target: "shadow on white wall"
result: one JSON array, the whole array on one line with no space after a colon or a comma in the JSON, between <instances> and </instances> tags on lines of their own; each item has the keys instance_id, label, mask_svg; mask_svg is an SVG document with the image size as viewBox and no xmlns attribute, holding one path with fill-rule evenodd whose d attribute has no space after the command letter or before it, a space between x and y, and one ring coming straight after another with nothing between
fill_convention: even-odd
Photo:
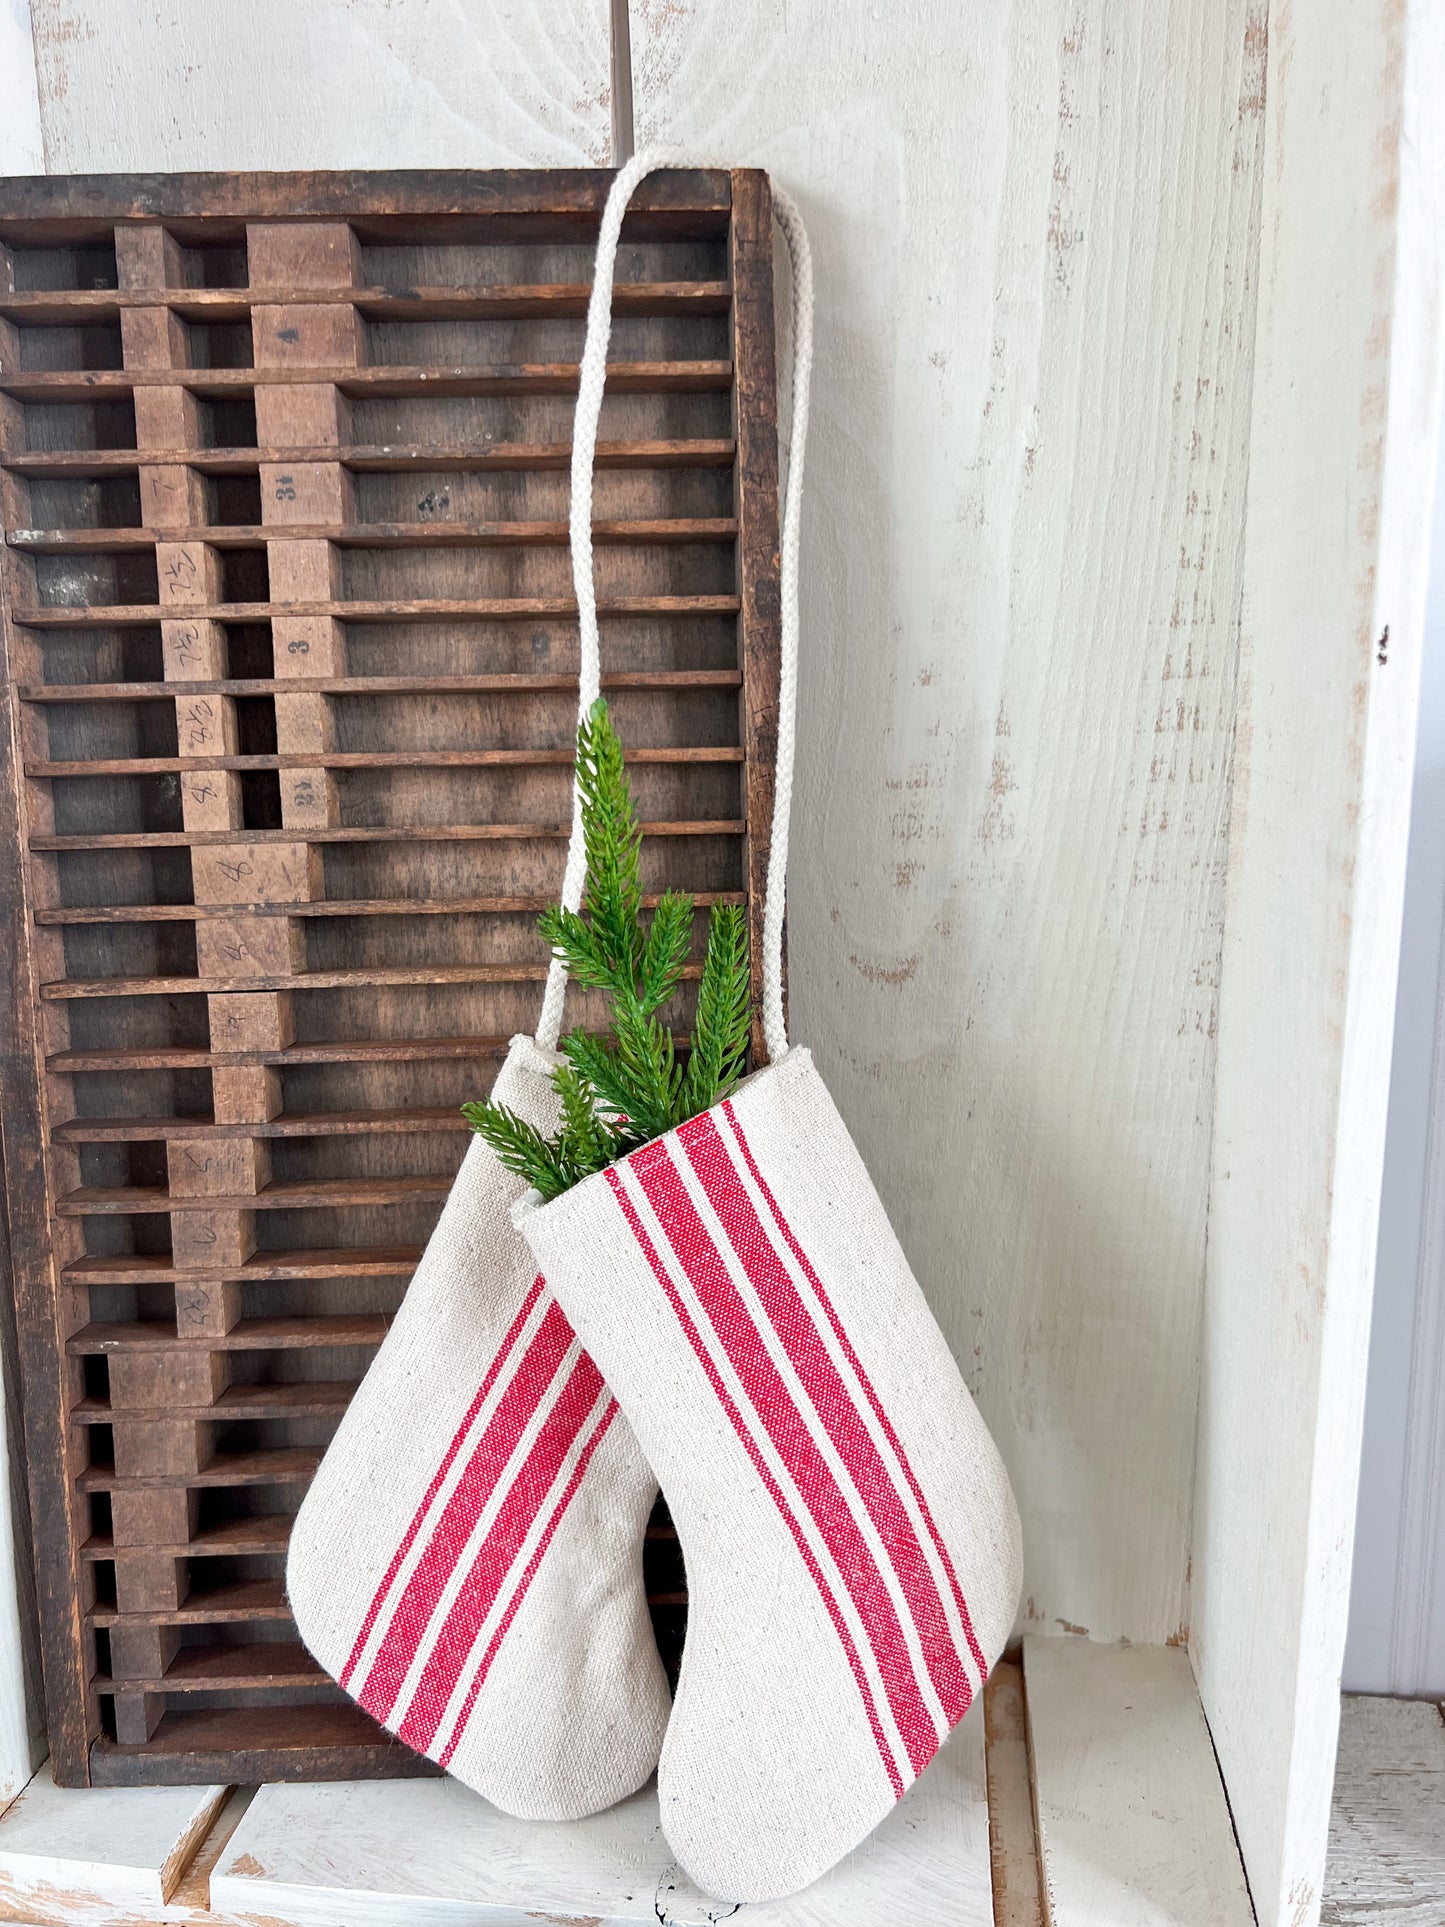
<instances>
[{"instance_id":1,"label":"shadow on white wall","mask_svg":"<svg viewBox=\"0 0 1445 1927\"><path fill-rule=\"evenodd\" d=\"M1348 1691L1434 1697L1445 1695L1445 1017L1441 947L1445 944L1445 489L1437 480L1391 1089L1349 1630L1343 1682Z\"/></svg>"}]
</instances>

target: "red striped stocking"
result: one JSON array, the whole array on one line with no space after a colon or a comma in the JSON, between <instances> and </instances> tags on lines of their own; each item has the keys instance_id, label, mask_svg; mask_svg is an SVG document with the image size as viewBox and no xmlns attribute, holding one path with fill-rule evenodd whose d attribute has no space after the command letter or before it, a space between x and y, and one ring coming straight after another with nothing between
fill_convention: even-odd
<instances>
[{"instance_id":1,"label":"red striped stocking","mask_svg":"<svg viewBox=\"0 0 1445 1927\"><path fill-rule=\"evenodd\" d=\"M817 1878L875 1826L972 1705L1011 1628L1022 1578L1019 1521L1003 1465L920 1291L852 1141L806 1050L795 1048L741 1086L733 1098L546 1205L532 1192L513 1214L572 1322L606 1375L662 1483L686 1558L691 1606L681 1676L658 1772L663 1829L682 1866L706 1892L740 1901L781 1897Z\"/></svg>"},{"instance_id":2,"label":"red striped stocking","mask_svg":"<svg viewBox=\"0 0 1445 1927\"><path fill-rule=\"evenodd\" d=\"M506 1810L527 1818L571 1818L595 1812L634 1791L655 1766L669 1699L648 1616L640 1561L643 1531L657 1488L627 1424L507 1217L523 1186L475 1139L392 1329L342 1422L294 1526L286 1579L301 1637L326 1668L380 1723ZM546 1131L558 1121L548 1053L518 1037L495 1084L497 1099Z\"/></svg>"}]
</instances>

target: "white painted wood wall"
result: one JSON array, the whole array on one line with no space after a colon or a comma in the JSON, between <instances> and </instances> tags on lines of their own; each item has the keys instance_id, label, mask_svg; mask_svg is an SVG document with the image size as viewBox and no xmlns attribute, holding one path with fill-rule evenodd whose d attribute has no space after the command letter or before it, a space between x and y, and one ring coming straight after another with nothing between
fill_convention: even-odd
<instances>
[{"instance_id":1,"label":"white painted wood wall","mask_svg":"<svg viewBox=\"0 0 1445 1927\"><path fill-rule=\"evenodd\" d=\"M1429 521L1442 375L1438 287L1445 161L1438 107L1445 15L1432 4L1272 15L1236 742L1219 1027L1194 1525L1191 1649L1261 1921L1312 1919L1321 1891L1339 1715L1414 744Z\"/></svg>"},{"instance_id":2,"label":"white painted wood wall","mask_svg":"<svg viewBox=\"0 0 1445 1927\"><path fill-rule=\"evenodd\" d=\"M1435 162L1421 104L1444 68L1429 0L1324 0L1306 12L1265 0L1021 0L1012 8L907 0L885 10L844 0L632 0L636 132L771 168L802 202L819 260L819 354L806 535L802 747L790 920L795 1031L814 1048L1011 1467L1026 1524L1026 1628L1191 1643L1263 1924L1307 1927L1318 1891L1353 1501L1418 639L1426 401L1437 378ZM31 0L43 165L52 170L601 163L610 151L606 0L259 0L245 7Z\"/></svg>"}]
</instances>

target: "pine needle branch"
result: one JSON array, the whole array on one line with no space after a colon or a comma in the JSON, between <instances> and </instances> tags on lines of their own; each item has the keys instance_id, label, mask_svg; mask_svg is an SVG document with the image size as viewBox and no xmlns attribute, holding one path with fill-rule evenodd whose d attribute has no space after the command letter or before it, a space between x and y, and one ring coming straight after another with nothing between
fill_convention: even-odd
<instances>
[{"instance_id":1,"label":"pine needle branch","mask_svg":"<svg viewBox=\"0 0 1445 1927\"><path fill-rule=\"evenodd\" d=\"M547 1199L557 1197L577 1181L564 1145L544 1137L542 1133L507 1109L487 1101L463 1105L462 1110L474 1130L491 1146L504 1167L521 1177Z\"/></svg>"},{"instance_id":2,"label":"pine needle branch","mask_svg":"<svg viewBox=\"0 0 1445 1927\"><path fill-rule=\"evenodd\" d=\"M750 1034L750 983L746 916L741 905L714 905L710 917L709 938L697 1003L691 1057L678 1096L674 1122L678 1124L730 1095L741 1074Z\"/></svg>"},{"instance_id":3,"label":"pine needle branch","mask_svg":"<svg viewBox=\"0 0 1445 1927\"><path fill-rule=\"evenodd\" d=\"M562 1043L566 1061L551 1074L561 1107L561 1126L550 1140L507 1110L488 1102L463 1106L465 1115L502 1161L548 1199L716 1103L734 1088L744 1066L750 1027L747 921L737 905L713 906L697 1002L691 1054L685 1067L678 1059L671 1030L657 1016L678 991L692 938L694 901L689 893L668 890L643 928L640 829L620 745L604 702L599 701L578 729L576 770L588 864L588 882L581 913L553 905L539 917L539 931L580 987L605 992L612 1026L606 1035L574 1030Z\"/></svg>"}]
</instances>

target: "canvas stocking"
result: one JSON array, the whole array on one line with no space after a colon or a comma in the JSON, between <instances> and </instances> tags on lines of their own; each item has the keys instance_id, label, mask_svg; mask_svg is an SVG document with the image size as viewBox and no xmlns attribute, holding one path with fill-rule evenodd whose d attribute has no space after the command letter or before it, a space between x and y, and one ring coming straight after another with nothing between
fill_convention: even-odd
<instances>
[{"instance_id":1,"label":"canvas stocking","mask_svg":"<svg viewBox=\"0 0 1445 1927\"><path fill-rule=\"evenodd\" d=\"M794 419L782 545L782 637L776 801L764 935L763 1010L769 1062L728 1099L546 1204L533 1191L513 1212L553 1290L613 1389L667 1495L687 1566L690 1606L681 1676L658 1772L662 1827L683 1868L705 1891L728 1900L765 1900L797 1891L831 1866L879 1822L975 1701L1012 1625L1021 1579L1020 1528L1007 1475L843 1122L805 1050L788 1046L782 997L781 940L796 688L798 540L810 341L810 275L805 237L791 202L774 192L792 257L795 317ZM611 272L600 251L593 289Z\"/></svg>"},{"instance_id":2,"label":"canvas stocking","mask_svg":"<svg viewBox=\"0 0 1445 1927\"><path fill-rule=\"evenodd\" d=\"M340 1684L383 1725L505 1810L525 1818L565 1819L594 1813L632 1792L654 1768L668 1711L668 1691L650 1627L640 1552L656 1485L630 1430L507 1217L522 1188L480 1139L473 1141L393 1327L337 1431L294 1525L286 1579L302 1639ZM518 1037L495 1084L495 1098L545 1130L556 1125L550 1054Z\"/></svg>"},{"instance_id":3,"label":"canvas stocking","mask_svg":"<svg viewBox=\"0 0 1445 1927\"><path fill-rule=\"evenodd\" d=\"M628 1426L510 1222L509 1209L524 1189L480 1139L472 1144L395 1323L334 1438L293 1529L287 1583L300 1635L324 1666L381 1723L502 1808L524 1818L580 1818L635 1791L655 1766L668 1713L668 1689L648 1618L641 1561L645 1524L658 1489ZM611 276L590 306L573 437L571 539L580 636L579 715L586 717L600 690L600 646L592 572L592 466L602 395L611 300ZM493 1099L548 1133L559 1119L550 1079L567 988L565 967L552 960L535 1040L514 1039ZM575 910L585 885L585 846L576 787L562 901ZM626 195L609 200L598 259L613 259Z\"/></svg>"}]
</instances>

